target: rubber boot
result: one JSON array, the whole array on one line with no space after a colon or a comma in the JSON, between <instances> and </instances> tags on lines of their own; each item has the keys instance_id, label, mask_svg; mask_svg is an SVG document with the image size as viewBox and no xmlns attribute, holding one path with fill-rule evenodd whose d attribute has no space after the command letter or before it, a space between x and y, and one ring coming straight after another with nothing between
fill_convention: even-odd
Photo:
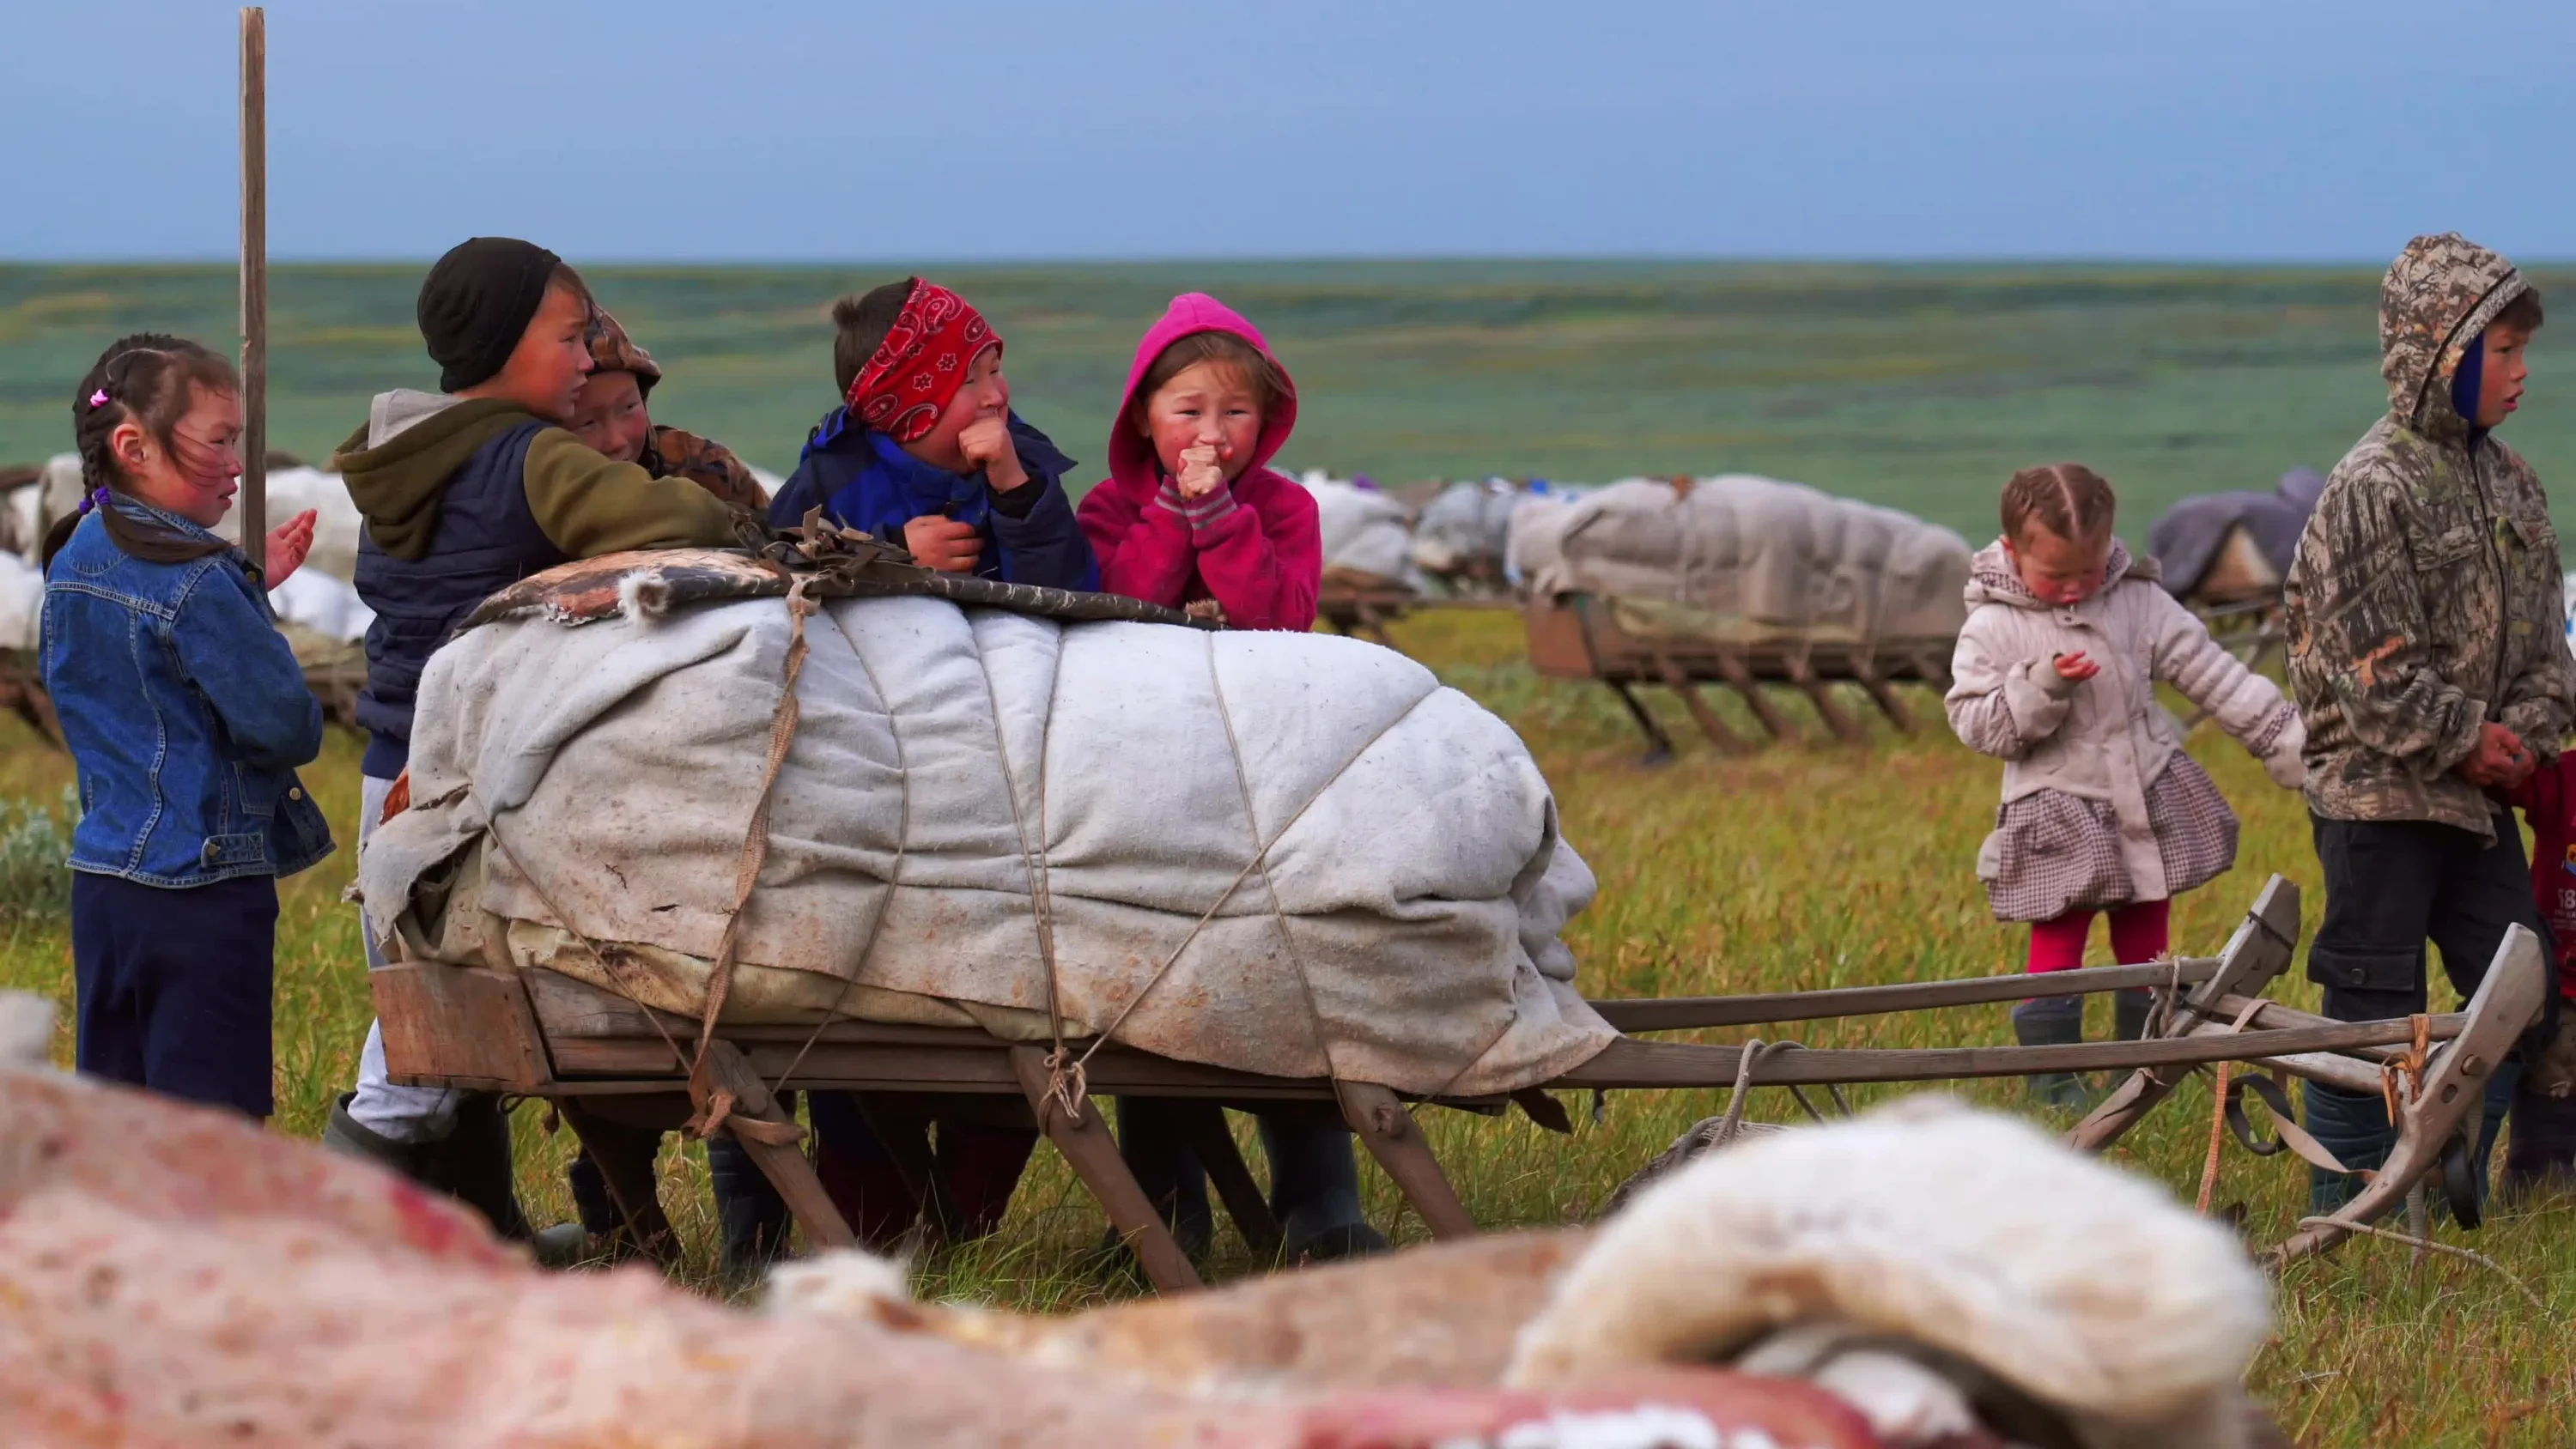
<instances>
[{"instance_id":1,"label":"rubber boot","mask_svg":"<svg viewBox=\"0 0 2576 1449\"><path fill-rule=\"evenodd\" d=\"M579 1260L588 1235L577 1223L533 1233L517 1204L512 1182L507 1119L499 1112L497 1097L481 1094L468 1097L458 1114L455 1130L443 1141L401 1144L371 1131L347 1113L353 1093L338 1097L321 1138L325 1147L378 1163L431 1191L459 1199L480 1212L500 1237L530 1243L541 1263L558 1267Z\"/></svg>"},{"instance_id":2,"label":"rubber boot","mask_svg":"<svg viewBox=\"0 0 2576 1449\"><path fill-rule=\"evenodd\" d=\"M1181 1250L1195 1262L1207 1256L1214 1238L1214 1223L1205 1169L1173 1113L1174 1104L1165 1099L1120 1097L1114 1100L1120 1153L1146 1196L1170 1228Z\"/></svg>"},{"instance_id":3,"label":"rubber boot","mask_svg":"<svg viewBox=\"0 0 2576 1449\"><path fill-rule=\"evenodd\" d=\"M721 1267L726 1275L742 1281L756 1277L786 1256L792 1217L783 1199L737 1138L721 1131L706 1141L706 1155L719 1223Z\"/></svg>"},{"instance_id":4,"label":"rubber boot","mask_svg":"<svg viewBox=\"0 0 2576 1449\"><path fill-rule=\"evenodd\" d=\"M940 1122L937 1161L959 1219L955 1227L957 1242L981 1240L998 1230L1039 1136L1035 1130L950 1121Z\"/></svg>"},{"instance_id":5,"label":"rubber boot","mask_svg":"<svg viewBox=\"0 0 2576 1449\"><path fill-rule=\"evenodd\" d=\"M335 1101L320 1140L324 1147L376 1163L442 1195L448 1191L446 1184L429 1179L412 1146L386 1138L357 1122L347 1111L356 1094L343 1092Z\"/></svg>"},{"instance_id":6,"label":"rubber boot","mask_svg":"<svg viewBox=\"0 0 2576 1449\"><path fill-rule=\"evenodd\" d=\"M861 1245L880 1253L895 1252L919 1216L919 1205L899 1165L846 1092L815 1091L808 1094L808 1116L815 1135L814 1168L823 1188ZM888 1131L924 1132L919 1118L888 1117Z\"/></svg>"},{"instance_id":7,"label":"rubber boot","mask_svg":"<svg viewBox=\"0 0 2576 1449\"><path fill-rule=\"evenodd\" d=\"M1256 1113L1256 1125L1271 1168L1270 1209L1281 1227L1284 1256L1288 1262L1321 1262L1388 1251L1389 1241L1366 1221L1361 1205L1354 1133L1346 1127L1293 1115Z\"/></svg>"},{"instance_id":8,"label":"rubber boot","mask_svg":"<svg viewBox=\"0 0 2576 1449\"><path fill-rule=\"evenodd\" d=\"M2144 988L2132 988L2114 992L2114 1032L2116 1041L2133 1041L2143 1039L2152 1012L2153 1000L2151 992Z\"/></svg>"},{"instance_id":9,"label":"rubber boot","mask_svg":"<svg viewBox=\"0 0 2576 1449\"><path fill-rule=\"evenodd\" d=\"M567 1184L575 1204L577 1218L584 1230L594 1238L604 1239L615 1233L621 1225L619 1213L606 1186L605 1177L585 1147L577 1153L566 1172Z\"/></svg>"},{"instance_id":10,"label":"rubber boot","mask_svg":"<svg viewBox=\"0 0 2576 1449\"><path fill-rule=\"evenodd\" d=\"M2384 1163L2396 1139L2381 1096L2374 1093L2352 1093L2311 1081L2304 1083L2304 1125L2308 1133L2348 1168L2374 1170ZM2339 1210L2362 1190L2362 1180L2357 1176L2345 1176L2310 1166L2310 1213L2327 1216Z\"/></svg>"},{"instance_id":11,"label":"rubber boot","mask_svg":"<svg viewBox=\"0 0 2576 1449\"><path fill-rule=\"evenodd\" d=\"M475 1092L461 1103L452 1132L440 1142L415 1145L415 1152L443 1159L452 1194L481 1213L502 1238L527 1242L535 1236L516 1199L509 1122L496 1095Z\"/></svg>"},{"instance_id":12,"label":"rubber boot","mask_svg":"<svg viewBox=\"0 0 2576 1449\"><path fill-rule=\"evenodd\" d=\"M2554 1098L2536 1091L2517 1091L2511 1109L2512 1126L2503 1167L2501 1191L2508 1201L2525 1199L2534 1194L2576 1188L2576 1097Z\"/></svg>"},{"instance_id":13,"label":"rubber boot","mask_svg":"<svg viewBox=\"0 0 2576 1449\"><path fill-rule=\"evenodd\" d=\"M2074 1045L2082 1042L2082 1004L2080 996L2027 1000L2013 1008L2012 1017L2018 1043L2024 1047ZM2081 1079L2071 1072L2038 1073L2025 1078L2031 1102L2049 1108L2084 1110L2089 1106L2090 1093Z\"/></svg>"}]
</instances>

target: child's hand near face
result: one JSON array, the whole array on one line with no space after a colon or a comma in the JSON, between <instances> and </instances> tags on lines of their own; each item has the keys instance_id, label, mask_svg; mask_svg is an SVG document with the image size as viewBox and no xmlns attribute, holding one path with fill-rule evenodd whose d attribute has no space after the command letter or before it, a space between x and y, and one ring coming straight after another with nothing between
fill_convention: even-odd
<instances>
[{"instance_id":1,"label":"child's hand near face","mask_svg":"<svg viewBox=\"0 0 2576 1449\"><path fill-rule=\"evenodd\" d=\"M1029 478L1021 464L1005 416L989 416L971 423L959 435L959 447L970 467L984 472L989 487L996 492L1010 492L1026 484Z\"/></svg>"},{"instance_id":2,"label":"child's hand near face","mask_svg":"<svg viewBox=\"0 0 2576 1449\"><path fill-rule=\"evenodd\" d=\"M965 573L973 571L979 561L982 538L975 525L939 515L925 515L909 521L904 528L904 545L918 563L937 571Z\"/></svg>"},{"instance_id":3,"label":"child's hand near face","mask_svg":"<svg viewBox=\"0 0 2576 1449\"><path fill-rule=\"evenodd\" d=\"M1226 482L1219 445L1203 442L1182 450L1179 455L1181 468L1175 482L1183 497L1193 499L1209 495Z\"/></svg>"},{"instance_id":4,"label":"child's hand near face","mask_svg":"<svg viewBox=\"0 0 2576 1449\"><path fill-rule=\"evenodd\" d=\"M308 556L315 537L318 514L316 510L306 510L278 526L268 536L263 567L263 579L267 588L276 589L293 575Z\"/></svg>"}]
</instances>

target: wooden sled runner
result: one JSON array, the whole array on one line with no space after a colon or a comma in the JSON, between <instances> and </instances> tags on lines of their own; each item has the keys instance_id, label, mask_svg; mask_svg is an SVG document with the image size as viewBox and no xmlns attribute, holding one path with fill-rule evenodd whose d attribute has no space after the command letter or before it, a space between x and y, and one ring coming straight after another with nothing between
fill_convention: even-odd
<instances>
[{"instance_id":1,"label":"wooden sled runner","mask_svg":"<svg viewBox=\"0 0 2576 1449\"><path fill-rule=\"evenodd\" d=\"M1621 627L1607 599L1584 593L1532 600L1523 610L1531 666L1545 678L1601 681L1616 695L1647 740L1649 764L1671 758L1674 742L1633 692L1640 684L1667 687L1680 699L1704 736L1724 754L1748 754L1763 746L1724 723L1699 692L1704 685L1730 689L1742 700L1771 742L1795 741L1799 734L1769 699L1763 686L1787 686L1805 695L1838 743L1864 743L1867 729L1836 697L1831 685L1855 684L1902 735L1913 732L1914 721L1893 686L1911 682L1946 690L1951 641L1917 639L1866 644L1825 641L1731 643L1705 638L1642 635Z\"/></svg>"},{"instance_id":2,"label":"wooden sled runner","mask_svg":"<svg viewBox=\"0 0 2576 1449\"><path fill-rule=\"evenodd\" d=\"M2357 1090L2378 1090L2383 1067L2424 1046L2419 1090L2404 1101L2396 1150L2340 1221L2361 1223L2386 1213L2474 1132L2483 1078L2540 1012L2548 974L2535 937L2512 933L2464 1014L2338 1024L2267 1003L2261 994L2291 963L2300 922L2296 887L2274 877L2219 957L2051 973L1754 996L1621 1000L1595 1004L1624 1036L1583 1066L1511 1098L1443 1099L1440 1105L1494 1114L1514 1101L1544 1126L1572 1130L1549 1091L1821 1085L2013 1076L2045 1071L2134 1070L2128 1082L2071 1136L2092 1151L2114 1142L2202 1064L2240 1061ZM1126 1167L1088 1094L1071 1111L1051 1094L1046 1049L973 1030L839 1021L820 1027L718 1025L708 1058L715 1086L732 1101L724 1120L779 1189L811 1243L835 1247L853 1241L774 1102L776 1091L814 1088L972 1095L1046 1133L1136 1252L1151 1282L1165 1291L1196 1287L1199 1279ZM699 1025L549 971L514 972L414 962L372 973L390 1070L395 1080L548 1097L587 1142L603 1122L670 1128L691 1114L681 1044ZM1109 1044L1089 1058L1086 1091L1195 1099L1208 1107L1193 1133L1223 1203L1257 1253L1275 1251L1277 1230L1217 1108L1302 1102L1346 1120L1438 1239L1477 1231L1403 1100L1381 1085L1261 1076L1153 1056ZM2162 1026L2143 1040L2042 1047L1841 1050L1646 1042L1641 1033L1830 1019L2142 987L2163 995ZM649 1176L611 1176L612 1192L642 1237L658 1220ZM2280 1246L2283 1258L2325 1249L2345 1234L2319 1227Z\"/></svg>"}]
</instances>

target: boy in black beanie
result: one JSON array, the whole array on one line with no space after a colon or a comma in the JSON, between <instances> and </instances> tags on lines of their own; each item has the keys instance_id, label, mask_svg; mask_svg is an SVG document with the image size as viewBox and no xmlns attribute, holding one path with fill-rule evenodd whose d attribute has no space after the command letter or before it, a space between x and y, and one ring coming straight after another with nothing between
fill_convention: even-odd
<instances>
[{"instance_id":1,"label":"boy in black beanie","mask_svg":"<svg viewBox=\"0 0 2576 1449\"><path fill-rule=\"evenodd\" d=\"M376 396L368 418L331 459L366 522L354 584L376 617L367 634L368 678L356 715L371 737L363 759L362 847L407 761L416 688L430 656L483 598L520 578L571 560L636 548L733 545L737 538L727 509L698 485L601 456L565 429L592 360L586 339L592 301L579 276L550 251L512 238L473 238L451 250L429 271L415 311L430 357L440 365L440 393L399 389ZM356 1091L340 1100L325 1131L325 1142L382 1161L481 1210L506 1237L530 1236L513 1191L506 1120L492 1096L388 1082L380 1028L370 1028ZM370 969L384 964L373 942L366 943Z\"/></svg>"}]
</instances>

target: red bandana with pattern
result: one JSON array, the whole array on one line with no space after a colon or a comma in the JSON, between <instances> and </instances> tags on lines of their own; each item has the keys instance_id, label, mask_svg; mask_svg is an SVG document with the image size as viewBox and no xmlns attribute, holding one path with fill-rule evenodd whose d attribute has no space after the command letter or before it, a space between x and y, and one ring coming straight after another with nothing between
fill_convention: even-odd
<instances>
[{"instance_id":1,"label":"red bandana with pattern","mask_svg":"<svg viewBox=\"0 0 2576 1449\"><path fill-rule=\"evenodd\" d=\"M930 432L964 381L973 362L986 349L1000 349L1003 341L976 310L952 291L925 280L916 283L891 329L852 383L844 401L865 427L892 437L898 443L912 443Z\"/></svg>"}]
</instances>

